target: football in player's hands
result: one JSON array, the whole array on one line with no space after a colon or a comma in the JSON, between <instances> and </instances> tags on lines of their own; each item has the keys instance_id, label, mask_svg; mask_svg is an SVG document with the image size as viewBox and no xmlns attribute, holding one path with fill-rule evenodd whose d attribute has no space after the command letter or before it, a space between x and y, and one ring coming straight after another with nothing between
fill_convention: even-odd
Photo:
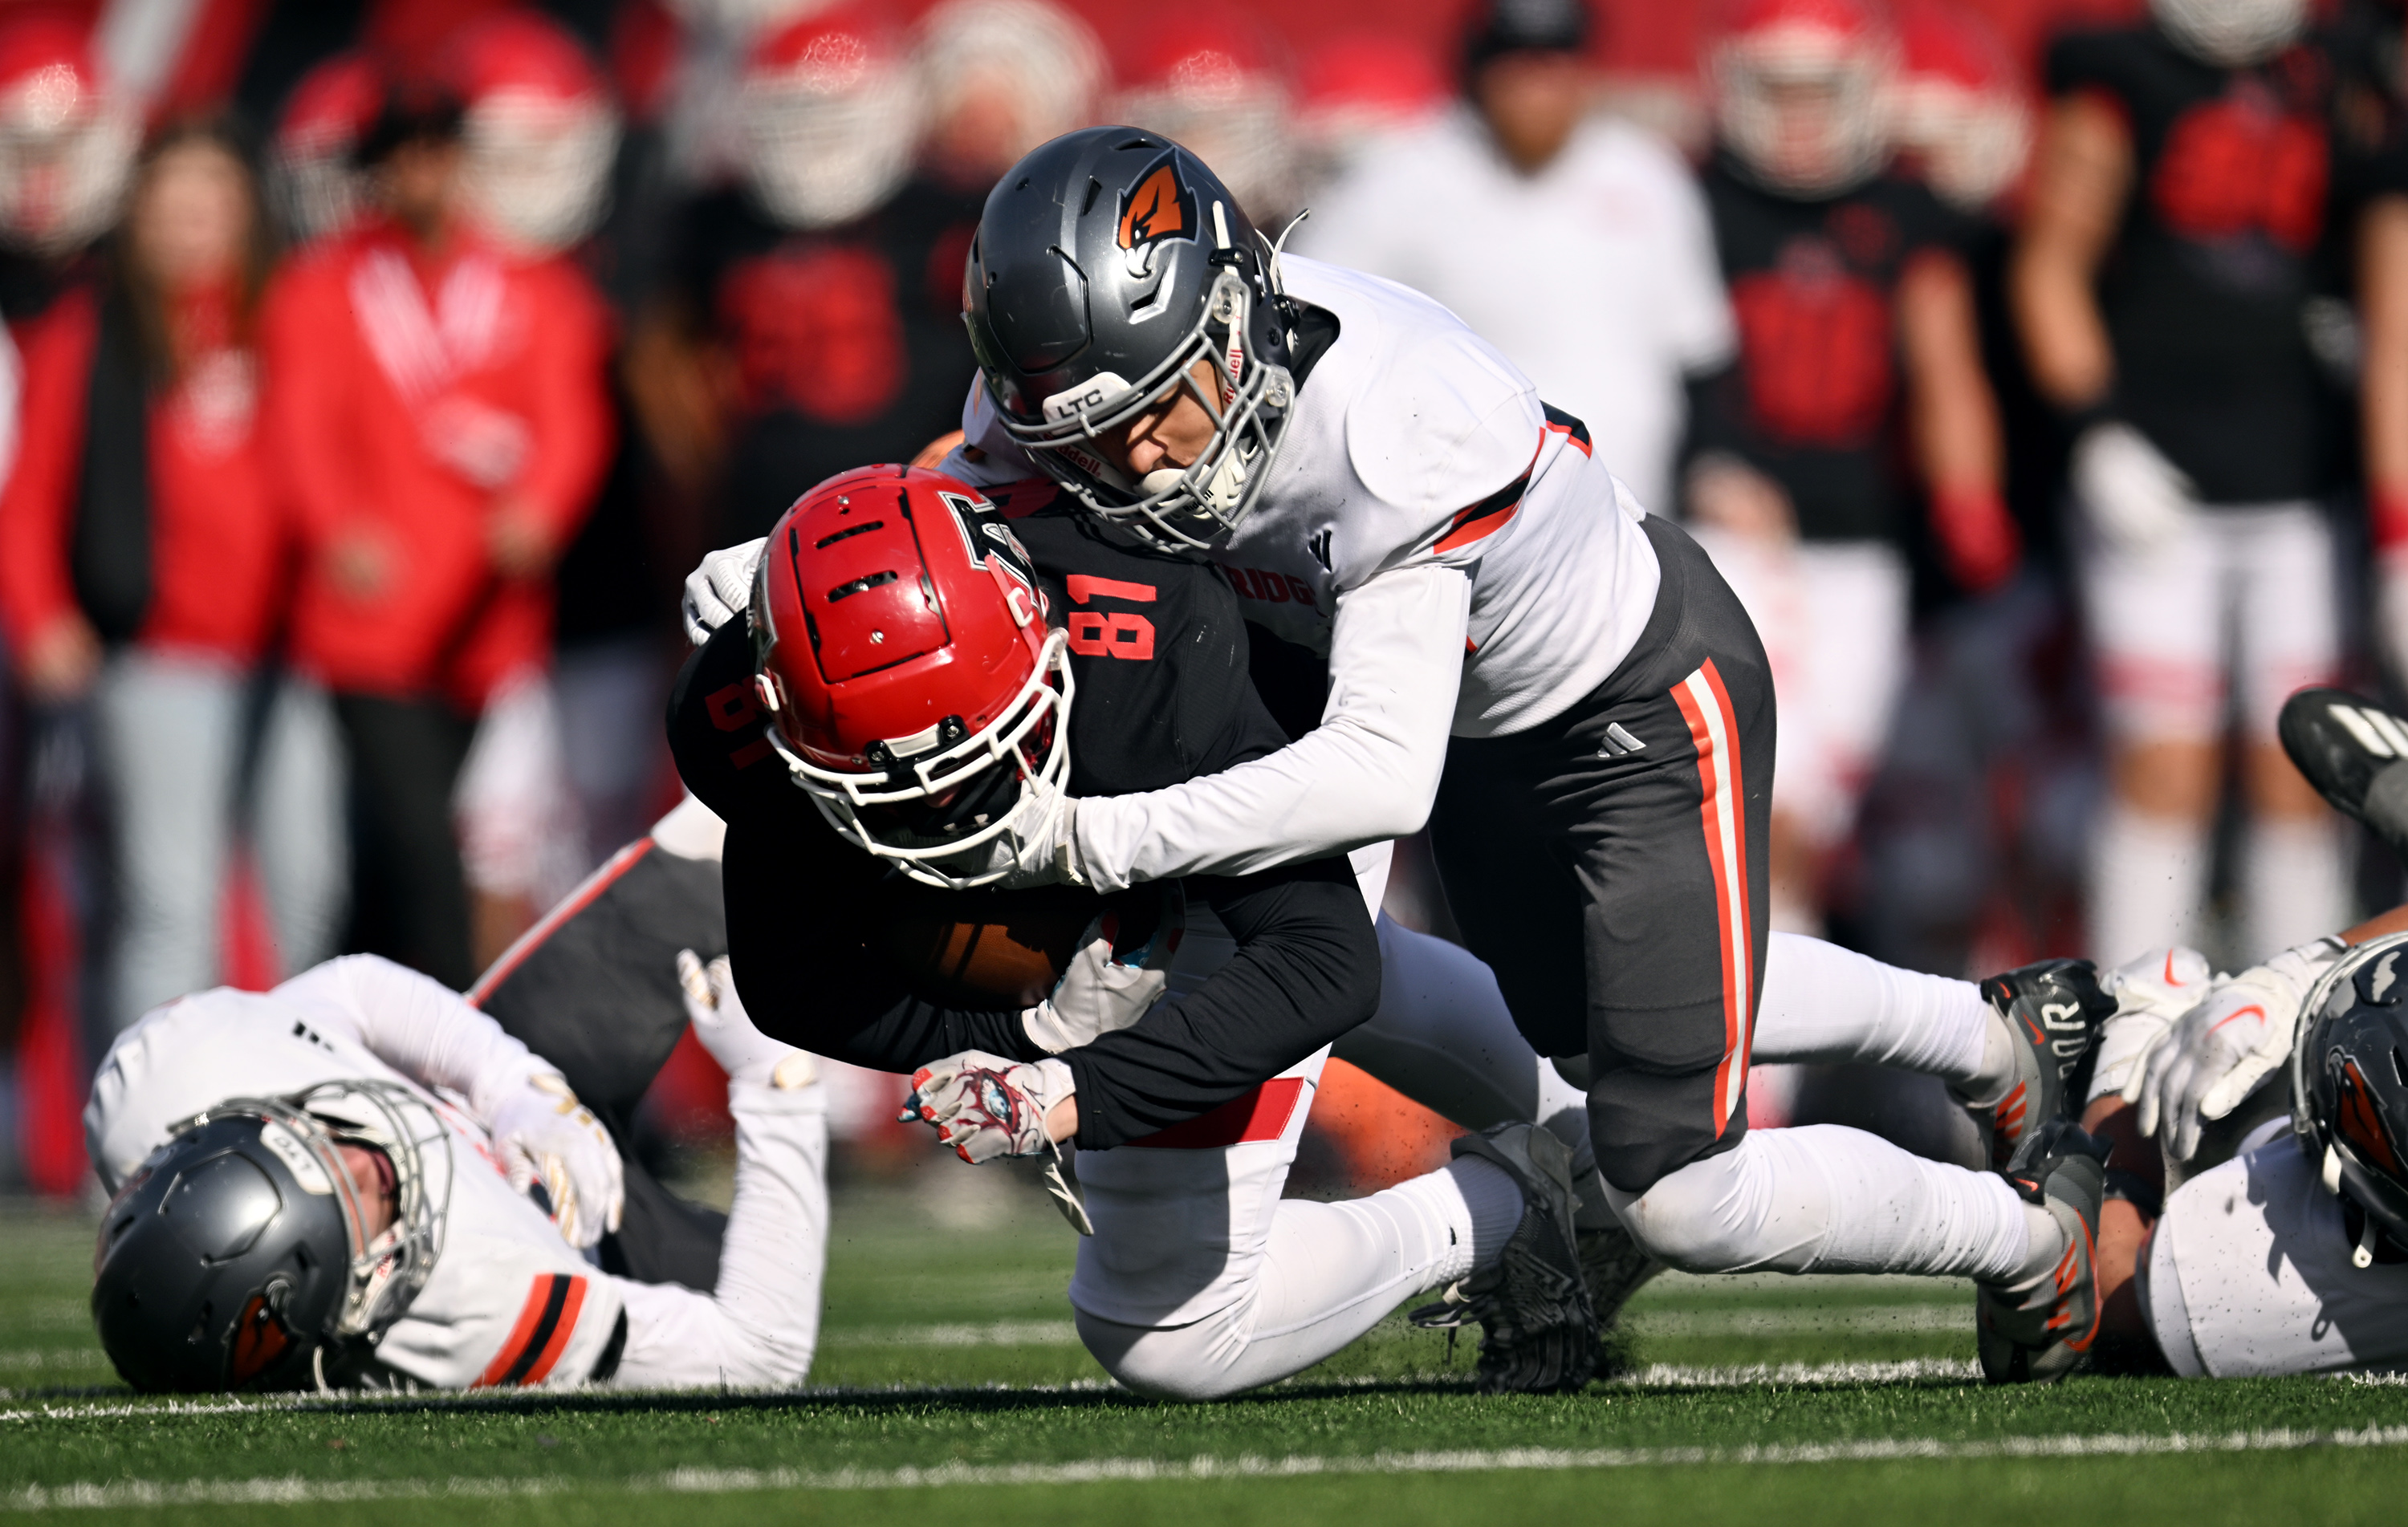
<instances>
[{"instance_id":1,"label":"football in player's hands","mask_svg":"<svg viewBox=\"0 0 2408 1527\"><path fill-rule=\"evenodd\" d=\"M485 1120L509 1181L521 1193L541 1181L549 1199L552 1220L566 1242L582 1249L595 1246L606 1232L618 1230L624 1206L624 1166L614 1140L594 1114L580 1104L564 1077L554 1070L531 1071L522 1085L506 1090Z\"/></svg>"}]
</instances>

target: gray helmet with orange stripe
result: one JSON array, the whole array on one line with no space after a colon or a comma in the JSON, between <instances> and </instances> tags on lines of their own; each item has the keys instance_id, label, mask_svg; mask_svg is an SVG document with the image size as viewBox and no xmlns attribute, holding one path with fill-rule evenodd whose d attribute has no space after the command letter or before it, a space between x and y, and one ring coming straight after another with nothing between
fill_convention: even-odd
<instances>
[{"instance_id":1,"label":"gray helmet with orange stripe","mask_svg":"<svg viewBox=\"0 0 2408 1527\"><path fill-rule=\"evenodd\" d=\"M423 1098L395 1083L333 1081L288 1097L231 1099L172 1127L171 1136L120 1185L99 1229L92 1307L102 1344L125 1381L143 1391L291 1390L345 1384L423 1285L440 1250L452 1177L449 1131ZM365 1187L344 1157L344 1147L365 1147L379 1180ZM389 1215L370 1198L389 1198Z\"/></svg>"},{"instance_id":2,"label":"gray helmet with orange stripe","mask_svg":"<svg viewBox=\"0 0 2408 1527\"><path fill-rule=\"evenodd\" d=\"M1280 289L1277 249L1257 232L1226 187L1199 159L1168 138L1130 127L1105 126L1066 135L1034 150L999 180L988 198L966 271L966 320L986 386L1009 435L1092 511L1168 549L1204 549L1223 539L1244 519L1265 484L1295 404L1289 307ZM1189 466L1161 468L1134 482L1096 448L1095 438L1156 406L1185 388L1214 419L1213 439Z\"/></svg>"}]
</instances>

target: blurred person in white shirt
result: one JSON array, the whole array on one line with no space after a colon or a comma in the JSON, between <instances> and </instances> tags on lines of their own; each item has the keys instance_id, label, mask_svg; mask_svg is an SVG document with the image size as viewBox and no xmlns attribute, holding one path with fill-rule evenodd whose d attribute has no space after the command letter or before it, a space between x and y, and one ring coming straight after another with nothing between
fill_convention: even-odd
<instances>
[{"instance_id":1,"label":"blurred person in white shirt","mask_svg":"<svg viewBox=\"0 0 2408 1527\"><path fill-rule=\"evenodd\" d=\"M1582 0L1491 0L1474 19L1463 51L1465 101L1426 126L1377 147L1324 194L1294 241L1300 252L1384 276L1436 297L1528 374L1547 399L1587 422L1598 455L1649 508L1665 509L1684 414L1684 378L1717 368L1732 352L1732 326L1704 207L1687 168L1670 147L1639 126L1591 112L1590 16Z\"/></svg>"}]
</instances>

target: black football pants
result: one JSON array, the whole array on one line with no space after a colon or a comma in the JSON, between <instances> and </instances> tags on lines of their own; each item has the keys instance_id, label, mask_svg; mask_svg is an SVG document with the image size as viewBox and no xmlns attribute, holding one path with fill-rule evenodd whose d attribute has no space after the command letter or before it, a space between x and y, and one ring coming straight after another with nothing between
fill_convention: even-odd
<instances>
[{"instance_id":1,"label":"black football pants","mask_svg":"<svg viewBox=\"0 0 2408 1527\"><path fill-rule=\"evenodd\" d=\"M672 1195L630 1151L638 1105L688 1026L675 963L680 949L692 949L706 962L727 951L719 863L684 859L655 848L647 837L623 850L550 912L480 978L468 997L533 1051L559 1067L571 1088L609 1130L624 1157L625 1199L621 1229L601 1243L603 1270L646 1282L674 1282L707 1293L715 1288L726 1217Z\"/></svg>"},{"instance_id":2,"label":"black football pants","mask_svg":"<svg viewBox=\"0 0 2408 1527\"><path fill-rule=\"evenodd\" d=\"M1431 823L1432 849L1454 914L1469 948L1492 967L1519 1028L1542 1055L1588 1059L1590 1127L1599 1167L1614 1187L1637 1193L1677 1168L1735 1146L1745 1131L1744 1081L1767 941L1768 840L1776 713L1767 657L1751 620L1696 542L1673 523L1651 516L1643 524L1663 569L1656 602L1638 645L1612 676L1561 717L1506 737L1453 739Z\"/></svg>"}]
</instances>

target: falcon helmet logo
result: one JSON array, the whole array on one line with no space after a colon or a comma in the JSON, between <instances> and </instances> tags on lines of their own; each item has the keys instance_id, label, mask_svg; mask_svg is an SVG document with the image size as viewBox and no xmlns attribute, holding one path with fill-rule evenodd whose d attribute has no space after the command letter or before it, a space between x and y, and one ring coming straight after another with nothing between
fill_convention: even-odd
<instances>
[{"instance_id":1,"label":"falcon helmet logo","mask_svg":"<svg viewBox=\"0 0 2408 1527\"><path fill-rule=\"evenodd\" d=\"M1199 217L1193 193L1179 172L1177 151L1168 151L1148 167L1124 200L1118 223L1117 245L1125 250L1134 250L1167 238L1197 239Z\"/></svg>"}]
</instances>

